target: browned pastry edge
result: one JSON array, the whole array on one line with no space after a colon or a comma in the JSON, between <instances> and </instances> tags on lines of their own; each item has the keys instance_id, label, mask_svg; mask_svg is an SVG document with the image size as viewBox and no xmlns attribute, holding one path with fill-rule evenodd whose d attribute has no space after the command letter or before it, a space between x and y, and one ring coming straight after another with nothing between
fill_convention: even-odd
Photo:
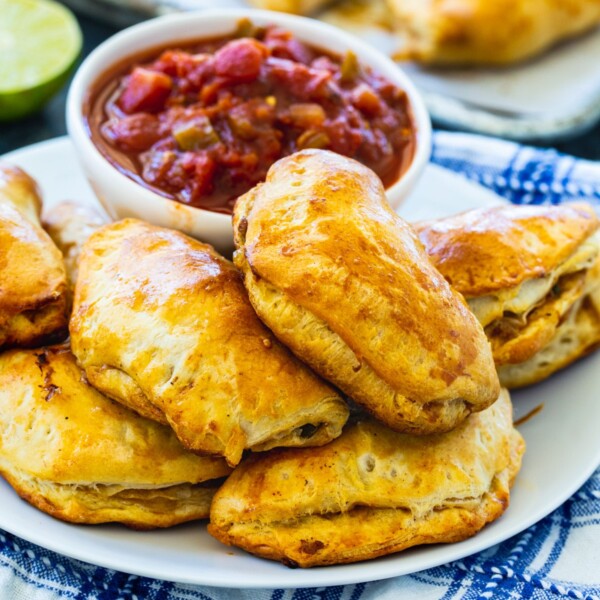
<instances>
[{"instance_id":1,"label":"browned pastry edge","mask_svg":"<svg viewBox=\"0 0 600 600\"><path fill-rule=\"evenodd\" d=\"M0 349L16 346L29 347L60 341L67 336L68 306L66 274L61 254L40 224L39 217L42 202L38 186L30 176L18 167L0 161Z\"/></svg>"},{"instance_id":2,"label":"browned pastry edge","mask_svg":"<svg viewBox=\"0 0 600 600\"><path fill-rule=\"evenodd\" d=\"M157 528L165 528L186 522L208 518L211 501L218 487L217 482L208 481L201 484L183 484L161 489L130 489L117 493L102 494L102 486L67 485L20 477L0 465L0 473L21 498L43 512L62 521L79 524L97 524L115 522L137 530L149 530ZM179 492L183 496L180 501L176 497ZM162 500L156 501L152 498L162 496Z\"/></svg>"},{"instance_id":3,"label":"browned pastry edge","mask_svg":"<svg viewBox=\"0 0 600 600\"><path fill-rule=\"evenodd\" d=\"M66 288L64 292L57 293L56 297L44 300L35 307L31 307L8 320L4 326L0 326L0 350L9 349L14 347L31 348L58 343L66 339L68 335L68 329L66 313L67 309Z\"/></svg>"},{"instance_id":4,"label":"browned pastry edge","mask_svg":"<svg viewBox=\"0 0 600 600\"><path fill-rule=\"evenodd\" d=\"M264 524L259 521L244 523L230 523L228 527L220 526L211 522L208 526L209 533L223 543L241 548L260 557L279 561L291 567L308 567L350 563L371 559L398 552L416 545L457 542L471 537L480 531L484 526L500 517L509 505L510 499L509 491L520 468L525 441L515 429L511 441L510 463L507 468L494 477L489 491L480 499L474 499L474 507L440 507L433 510L421 520L413 518L410 511L401 509L374 509L364 506L357 506L347 513L339 514L314 515L285 523ZM373 530L380 534L374 539Z\"/></svg>"},{"instance_id":5,"label":"browned pastry edge","mask_svg":"<svg viewBox=\"0 0 600 600\"><path fill-rule=\"evenodd\" d=\"M283 449L264 456L249 457L229 477L214 497L208 531L219 540L265 557L304 567L351 562L373 558L420 544L451 542L468 537L502 514L509 502L511 486L520 468L526 442L513 426L512 406L508 392L503 389L497 402L486 410L471 416L449 433L426 437L396 433L377 421L365 419L346 427L342 436L327 446L313 449Z\"/></svg>"},{"instance_id":6,"label":"browned pastry edge","mask_svg":"<svg viewBox=\"0 0 600 600\"><path fill-rule=\"evenodd\" d=\"M600 221L589 204L573 203L559 206L525 206L505 205L468 211L446 218L419 222L413 224L432 262L451 285L467 299L486 295L519 285L526 280L545 277L573 254L579 246L600 227Z\"/></svg>"},{"instance_id":7,"label":"browned pastry edge","mask_svg":"<svg viewBox=\"0 0 600 600\"><path fill-rule=\"evenodd\" d=\"M509 317L504 317L493 322L484 329L490 341L496 366L500 367L504 365L517 364L527 361L549 344L555 337L559 328L571 310L577 310L578 302L585 292L587 273L581 271L561 277L557 285L561 290L557 292L550 292L546 298L524 318L525 322L521 323L519 317L515 317L519 325L516 329L510 327L506 328L506 323L511 321Z\"/></svg>"}]
</instances>

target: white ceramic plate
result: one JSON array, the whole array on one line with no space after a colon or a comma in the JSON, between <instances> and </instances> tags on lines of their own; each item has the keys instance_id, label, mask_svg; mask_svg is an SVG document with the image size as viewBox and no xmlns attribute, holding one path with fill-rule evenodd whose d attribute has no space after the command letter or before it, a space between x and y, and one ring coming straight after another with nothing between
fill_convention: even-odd
<instances>
[{"instance_id":1,"label":"white ceramic plate","mask_svg":"<svg viewBox=\"0 0 600 600\"><path fill-rule=\"evenodd\" d=\"M208 535L201 524L190 524L163 531L134 532L119 526L78 526L62 523L36 510L20 499L6 483L0 480L0 527L41 546L87 562L139 575L181 582L236 588L277 588L339 585L387 578L414 572L455 560L490 547L527 528L557 507L581 486L600 462L600 436L597 429L600 418L598 391L600 383L600 353L596 353L543 384L514 394L516 417L522 416L543 403L543 409L520 427L528 446L522 470L516 481L511 506L504 516L473 538L454 545L423 546L392 556L364 563L306 570L292 570L279 564L253 557L243 552L223 546ZM95 203L94 197L80 171L70 142L63 138L20 150L4 157L28 170L40 182L47 206L64 199ZM422 182L401 212L408 218L435 217L500 202L496 196L443 169L431 166L426 171Z\"/></svg>"}]
</instances>

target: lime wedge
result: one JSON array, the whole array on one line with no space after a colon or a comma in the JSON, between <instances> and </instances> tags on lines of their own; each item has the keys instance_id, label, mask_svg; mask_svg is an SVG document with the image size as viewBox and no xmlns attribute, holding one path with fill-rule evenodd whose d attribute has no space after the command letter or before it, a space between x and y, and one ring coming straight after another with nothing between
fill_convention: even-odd
<instances>
[{"instance_id":1,"label":"lime wedge","mask_svg":"<svg viewBox=\"0 0 600 600\"><path fill-rule=\"evenodd\" d=\"M41 108L48 99L61 88L67 79L70 71L78 57L82 43L82 35L75 17L67 8L50 0L0 0L0 120L5 121L23 117Z\"/></svg>"}]
</instances>

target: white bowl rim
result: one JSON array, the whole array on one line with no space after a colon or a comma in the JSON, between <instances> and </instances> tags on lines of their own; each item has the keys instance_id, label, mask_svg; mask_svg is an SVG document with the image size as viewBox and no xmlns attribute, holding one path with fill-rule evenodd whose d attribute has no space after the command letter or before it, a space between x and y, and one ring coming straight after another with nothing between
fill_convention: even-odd
<instances>
[{"instance_id":1,"label":"white bowl rim","mask_svg":"<svg viewBox=\"0 0 600 600\"><path fill-rule=\"evenodd\" d=\"M431 151L431 122L423 100L412 81L392 59L359 38L339 28L310 18L272 11L240 8L224 8L220 9L207 9L160 16L127 28L110 37L93 50L78 68L68 92L66 117L69 134L74 143L92 159L97 167L103 171L106 176L115 178L123 188L124 193L139 189L140 185L112 165L95 145L88 134L83 117L84 102L91 86L117 63L146 50L165 47L171 40L181 42L209 39L210 35L206 33L182 35L179 29L182 24L190 28L198 21L213 21L216 26L233 22L246 17L260 24L273 24L291 30L294 35L309 44L329 50L330 44L310 39L315 33L324 40L336 40L339 44L354 50L360 61L365 63L377 73L389 79L407 94L408 104L416 134L415 152L408 168L397 181L385 190L391 204L397 207L405 198L413 187L429 160ZM200 214L207 227L232 217L228 215L186 205L180 205ZM156 201L172 205L174 201L147 188L147 191ZM151 34L161 32L170 33L157 42ZM121 59L114 60L114 53L120 50ZM216 36L221 35L220 31L215 31Z\"/></svg>"}]
</instances>

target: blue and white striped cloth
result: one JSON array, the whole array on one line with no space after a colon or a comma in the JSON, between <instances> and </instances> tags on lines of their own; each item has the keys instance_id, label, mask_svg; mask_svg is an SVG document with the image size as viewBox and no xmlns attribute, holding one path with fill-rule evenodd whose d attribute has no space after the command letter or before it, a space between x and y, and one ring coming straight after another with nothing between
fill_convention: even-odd
<instances>
[{"instance_id":1,"label":"blue and white striped cloth","mask_svg":"<svg viewBox=\"0 0 600 600\"><path fill-rule=\"evenodd\" d=\"M235 590L200 587L154 580L105 569L68 559L24 541L0 530L0 600L56 600L65 598L107 600L356 600L412 598L427 600L516 599L566 598L600 600L600 468L583 488L552 514L526 531L486 551L454 563L411 575L379 582L326 588L290 590ZM434 139L433 162L459 173L487 187L514 203L559 203L566 200L584 199L600 207L600 164L580 160L557 153L471 135L437 132Z\"/></svg>"}]
</instances>

